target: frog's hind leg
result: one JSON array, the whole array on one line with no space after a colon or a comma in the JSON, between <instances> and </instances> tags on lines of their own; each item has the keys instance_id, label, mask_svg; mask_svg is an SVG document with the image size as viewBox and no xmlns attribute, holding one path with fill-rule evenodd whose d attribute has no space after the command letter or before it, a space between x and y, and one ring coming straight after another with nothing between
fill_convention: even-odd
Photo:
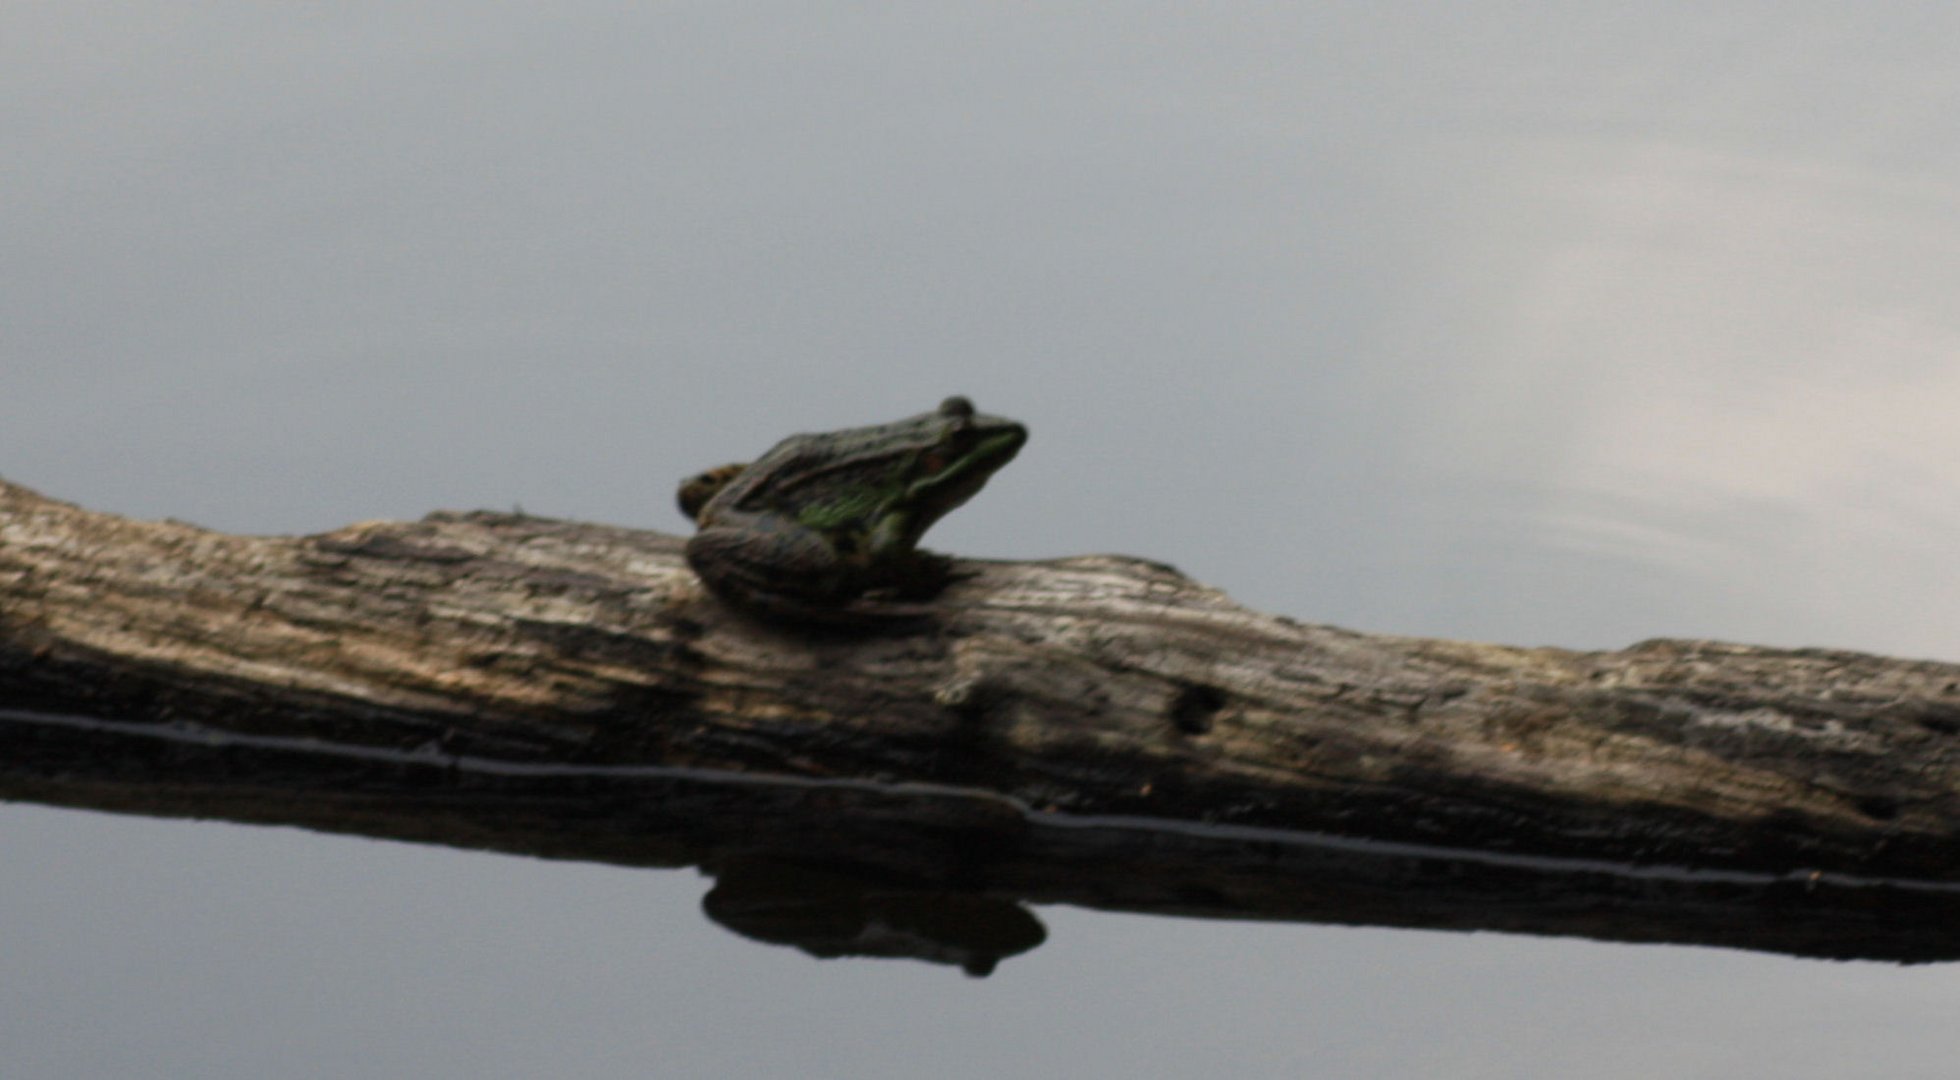
<instances>
[{"instance_id":1,"label":"frog's hind leg","mask_svg":"<svg viewBox=\"0 0 1960 1080\"><path fill-rule=\"evenodd\" d=\"M735 605L763 611L793 613L804 609L836 606L852 599L863 589L858 575L819 534L800 529L771 528L764 525L745 528L707 528L695 534L686 545L687 561L704 583L719 596Z\"/></svg>"}]
</instances>

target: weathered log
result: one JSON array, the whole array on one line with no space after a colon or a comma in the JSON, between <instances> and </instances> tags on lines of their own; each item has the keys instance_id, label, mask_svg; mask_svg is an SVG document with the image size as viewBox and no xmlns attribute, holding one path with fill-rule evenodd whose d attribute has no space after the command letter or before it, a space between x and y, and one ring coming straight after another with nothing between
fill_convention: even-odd
<instances>
[{"instance_id":1,"label":"weathered log","mask_svg":"<svg viewBox=\"0 0 1960 1080\"><path fill-rule=\"evenodd\" d=\"M436 514L416 523L366 523L312 537L244 537L91 513L0 481L0 797L141 813L217 816L540 855L650 865L849 867L886 886L1158 912L1565 933L1897 959L1960 957L1960 665L1667 639L1607 653L1372 636L1252 612L1158 564L1107 556L1020 563L979 562L922 616L862 627L785 627L725 609L686 570L676 538L645 531L494 513Z\"/></svg>"}]
</instances>

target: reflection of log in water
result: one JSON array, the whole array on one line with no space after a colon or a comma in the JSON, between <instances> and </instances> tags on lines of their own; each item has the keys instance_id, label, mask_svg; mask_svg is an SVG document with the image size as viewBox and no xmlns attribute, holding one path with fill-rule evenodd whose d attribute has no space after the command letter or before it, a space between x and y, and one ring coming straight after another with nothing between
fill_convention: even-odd
<instances>
[{"instance_id":1,"label":"reflection of log in water","mask_svg":"<svg viewBox=\"0 0 1960 1080\"><path fill-rule=\"evenodd\" d=\"M652 766L553 765L339 745L303 738L235 735L190 725L134 724L0 710L0 796L60 805L275 824L545 857L658 867L700 866L720 879L706 903L717 920L755 938L800 946L816 955L910 955L987 972L995 961L1040 944L1040 924L1013 911L1017 900L1171 915L1580 935L1608 940L1710 944L1828 957L1927 960L1960 957L1960 884L1870 880L1812 871L1778 874L1497 854L1266 829L1036 811L1001 795L921 784L785 778Z\"/></svg>"},{"instance_id":2,"label":"reflection of log in water","mask_svg":"<svg viewBox=\"0 0 1960 1080\"><path fill-rule=\"evenodd\" d=\"M1113 558L985 567L923 619L855 633L784 630L741 621L699 595L670 537L506 515L447 516L306 538L245 538L87 513L0 483L0 706L0 797L129 812L222 817L545 856L653 866L700 865L721 877L709 910L744 933L818 953L914 954L979 971L1040 941L1039 926L1001 905L1020 901L1175 914L1550 933L1907 960L1960 957L1960 865L1954 858L1960 668L1851 654L1673 642L1593 655L1359 635L1250 613L1160 567Z\"/></svg>"}]
</instances>

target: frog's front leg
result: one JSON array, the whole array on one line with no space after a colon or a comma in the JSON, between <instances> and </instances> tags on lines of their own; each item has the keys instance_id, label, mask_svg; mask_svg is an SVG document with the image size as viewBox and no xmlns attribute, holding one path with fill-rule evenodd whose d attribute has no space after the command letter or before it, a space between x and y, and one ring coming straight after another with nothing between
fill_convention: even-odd
<instances>
[{"instance_id":1,"label":"frog's front leg","mask_svg":"<svg viewBox=\"0 0 1960 1080\"><path fill-rule=\"evenodd\" d=\"M936 597L957 577L952 568L953 561L950 557L915 547L921 530L914 514L899 512L888 515L873 530L860 558L875 577L872 587L887 590L899 598L921 600Z\"/></svg>"},{"instance_id":2,"label":"frog's front leg","mask_svg":"<svg viewBox=\"0 0 1960 1080\"><path fill-rule=\"evenodd\" d=\"M862 593L865 584L859 565L841 557L824 535L774 515L760 515L736 525L714 525L699 531L686 543L686 559L699 577L715 594L737 605L765 611L794 612L840 605Z\"/></svg>"}]
</instances>

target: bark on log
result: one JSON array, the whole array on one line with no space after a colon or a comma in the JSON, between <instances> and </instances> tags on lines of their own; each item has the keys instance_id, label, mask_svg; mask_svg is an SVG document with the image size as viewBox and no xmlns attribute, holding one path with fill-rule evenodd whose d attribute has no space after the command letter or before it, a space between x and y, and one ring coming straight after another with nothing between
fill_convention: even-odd
<instances>
[{"instance_id":1,"label":"bark on log","mask_svg":"<svg viewBox=\"0 0 1960 1080\"><path fill-rule=\"evenodd\" d=\"M495 513L439 513L417 523L365 523L313 537L233 537L174 522L132 522L44 498L0 480L0 797L141 813L218 816L573 859L703 866L724 881L777 878L754 867L850 867L889 893L952 889L996 898L1206 915L1501 929L1911 960L1960 957L1960 666L1844 652L1652 640L1609 653L1367 635L1251 612L1170 569L1135 558L962 564L976 575L948 590L929 616L865 628L791 628L752 621L713 601L680 561L680 541L664 534ZM962 944L970 970L1023 946Z\"/></svg>"}]
</instances>

